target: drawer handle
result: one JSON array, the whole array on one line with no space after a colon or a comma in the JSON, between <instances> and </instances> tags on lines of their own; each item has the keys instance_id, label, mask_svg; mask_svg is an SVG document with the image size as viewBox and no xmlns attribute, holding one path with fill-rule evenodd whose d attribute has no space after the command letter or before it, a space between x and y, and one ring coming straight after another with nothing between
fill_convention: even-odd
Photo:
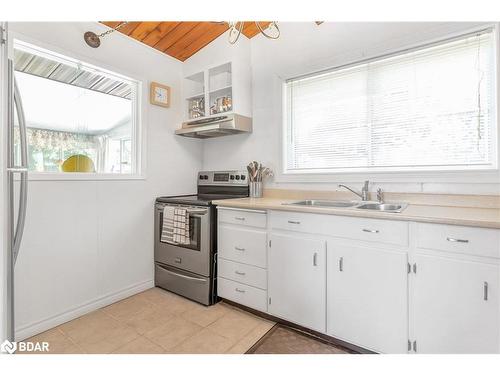
<instances>
[{"instance_id":1,"label":"drawer handle","mask_svg":"<svg viewBox=\"0 0 500 375\"><path fill-rule=\"evenodd\" d=\"M241 293L245 293L245 290L239 289L240 288L235 288L235 291Z\"/></svg>"},{"instance_id":2,"label":"drawer handle","mask_svg":"<svg viewBox=\"0 0 500 375\"><path fill-rule=\"evenodd\" d=\"M313 266L317 266L317 255L319 255L315 252L313 256Z\"/></svg>"},{"instance_id":3,"label":"drawer handle","mask_svg":"<svg viewBox=\"0 0 500 375\"><path fill-rule=\"evenodd\" d=\"M339 271L342 272L343 272L343 257L340 257L339 260Z\"/></svg>"},{"instance_id":4,"label":"drawer handle","mask_svg":"<svg viewBox=\"0 0 500 375\"><path fill-rule=\"evenodd\" d=\"M240 251L245 251L245 248L243 248L235 246L235 248L234 246L235 250Z\"/></svg>"},{"instance_id":5,"label":"drawer handle","mask_svg":"<svg viewBox=\"0 0 500 375\"><path fill-rule=\"evenodd\" d=\"M372 233L379 233L379 230L363 229L362 230L363 232Z\"/></svg>"},{"instance_id":6,"label":"drawer handle","mask_svg":"<svg viewBox=\"0 0 500 375\"><path fill-rule=\"evenodd\" d=\"M483 297L484 301L488 301L488 282L484 282L483 289Z\"/></svg>"},{"instance_id":7,"label":"drawer handle","mask_svg":"<svg viewBox=\"0 0 500 375\"><path fill-rule=\"evenodd\" d=\"M288 223L292 224L296 224L296 225L300 224L300 221L296 221L288 220Z\"/></svg>"},{"instance_id":8,"label":"drawer handle","mask_svg":"<svg viewBox=\"0 0 500 375\"><path fill-rule=\"evenodd\" d=\"M245 217L234 217L235 220L244 221L245 219Z\"/></svg>"},{"instance_id":9,"label":"drawer handle","mask_svg":"<svg viewBox=\"0 0 500 375\"><path fill-rule=\"evenodd\" d=\"M448 237L447 236L447 241L452 242L464 243L468 243L469 241L470 240L459 239Z\"/></svg>"},{"instance_id":10,"label":"drawer handle","mask_svg":"<svg viewBox=\"0 0 500 375\"><path fill-rule=\"evenodd\" d=\"M243 272L237 270L236 269L235 274L243 276L247 275L245 274L247 273Z\"/></svg>"}]
</instances>

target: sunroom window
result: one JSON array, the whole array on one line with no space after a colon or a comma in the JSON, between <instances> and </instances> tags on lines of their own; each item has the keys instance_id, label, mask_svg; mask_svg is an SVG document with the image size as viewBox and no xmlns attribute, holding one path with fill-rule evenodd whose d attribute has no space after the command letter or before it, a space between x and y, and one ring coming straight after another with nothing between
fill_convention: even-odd
<instances>
[{"instance_id":1,"label":"sunroom window","mask_svg":"<svg viewBox=\"0 0 500 375\"><path fill-rule=\"evenodd\" d=\"M15 74L24 106L28 139L28 163L30 172L55 173L76 172L106 174L135 174L140 172L137 164L138 142L138 106L137 95L139 82L94 66L20 42L15 42L14 53Z\"/></svg>"}]
</instances>

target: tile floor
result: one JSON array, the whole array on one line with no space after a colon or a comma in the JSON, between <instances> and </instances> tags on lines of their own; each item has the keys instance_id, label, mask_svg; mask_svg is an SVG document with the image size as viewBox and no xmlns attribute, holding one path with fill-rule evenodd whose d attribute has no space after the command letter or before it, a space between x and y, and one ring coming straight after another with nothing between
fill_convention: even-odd
<instances>
[{"instance_id":1,"label":"tile floor","mask_svg":"<svg viewBox=\"0 0 500 375\"><path fill-rule=\"evenodd\" d=\"M32 337L25 341L38 342L45 341L49 342L50 353L64 354L97 353L138 354L159 353L184 354L198 354L223 353L240 354L244 353L275 325L274 323L224 303L206 307L158 288L153 288L93 312Z\"/></svg>"}]
</instances>

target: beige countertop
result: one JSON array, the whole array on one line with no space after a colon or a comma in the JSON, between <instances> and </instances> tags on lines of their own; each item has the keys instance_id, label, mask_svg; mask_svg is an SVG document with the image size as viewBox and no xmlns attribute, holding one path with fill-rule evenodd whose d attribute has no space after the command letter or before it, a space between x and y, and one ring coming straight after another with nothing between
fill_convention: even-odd
<instances>
[{"instance_id":1,"label":"beige countertop","mask_svg":"<svg viewBox=\"0 0 500 375\"><path fill-rule=\"evenodd\" d=\"M470 226L500 229L500 208L482 208L411 204L401 213L392 213L361 210L353 208L324 208L287 205L282 203L286 203L297 201L297 199L282 199L274 197L265 198L245 198L218 200L213 201L217 206L247 209L276 210L337 215L410 221Z\"/></svg>"}]
</instances>

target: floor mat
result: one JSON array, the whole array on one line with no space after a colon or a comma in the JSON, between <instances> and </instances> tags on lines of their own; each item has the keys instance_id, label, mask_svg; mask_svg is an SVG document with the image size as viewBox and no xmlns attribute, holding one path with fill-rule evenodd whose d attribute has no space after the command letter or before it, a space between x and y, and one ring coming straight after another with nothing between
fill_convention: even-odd
<instances>
[{"instance_id":1,"label":"floor mat","mask_svg":"<svg viewBox=\"0 0 500 375\"><path fill-rule=\"evenodd\" d=\"M253 346L248 350L246 354L351 354L353 352L346 348L330 344L317 338L285 326L277 324Z\"/></svg>"}]
</instances>

